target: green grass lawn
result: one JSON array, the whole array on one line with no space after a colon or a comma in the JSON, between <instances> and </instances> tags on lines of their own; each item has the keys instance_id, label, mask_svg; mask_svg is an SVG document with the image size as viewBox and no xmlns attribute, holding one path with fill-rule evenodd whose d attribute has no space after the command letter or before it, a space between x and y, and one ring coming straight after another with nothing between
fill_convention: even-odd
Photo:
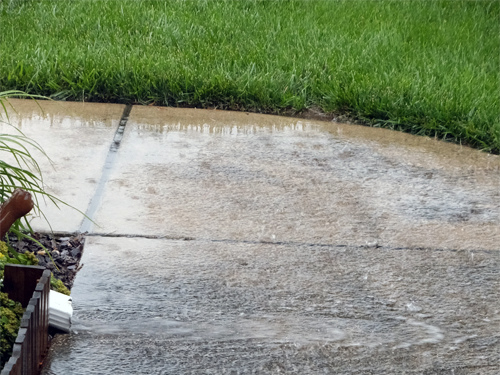
<instances>
[{"instance_id":1,"label":"green grass lawn","mask_svg":"<svg viewBox=\"0 0 500 375\"><path fill-rule=\"evenodd\" d=\"M500 1L422 0L404 1L372 0L362 1L184 0L141 1L137 0L0 0L0 91L15 89L60 99L95 101L154 103L159 105L213 107L273 113L299 112L309 108L348 115L375 125L452 140L497 153L500 149Z\"/></svg>"}]
</instances>

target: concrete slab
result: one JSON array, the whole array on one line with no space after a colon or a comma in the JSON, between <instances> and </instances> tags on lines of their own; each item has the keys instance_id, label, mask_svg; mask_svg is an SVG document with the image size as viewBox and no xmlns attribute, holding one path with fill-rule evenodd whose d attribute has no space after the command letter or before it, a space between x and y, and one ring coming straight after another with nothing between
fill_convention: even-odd
<instances>
[{"instance_id":1,"label":"concrete slab","mask_svg":"<svg viewBox=\"0 0 500 375\"><path fill-rule=\"evenodd\" d=\"M85 212L91 199L100 203L95 219L100 226L87 238L83 264L72 291L75 310L73 333L55 338L42 374L104 374L276 373L497 374L500 368L498 357L500 258L500 158L463 147L379 129L242 113L143 107L134 107L118 152L110 159L109 149L124 107L76 103L34 102L12 100L19 114L10 111L10 120L43 146L55 163L56 172L41 161L49 191ZM80 228L82 216L69 208L58 211L49 206L45 210L55 230L72 232ZM35 221L35 230L48 230L42 223ZM103 175L103 164L112 159Z\"/></svg>"},{"instance_id":2,"label":"concrete slab","mask_svg":"<svg viewBox=\"0 0 500 375\"><path fill-rule=\"evenodd\" d=\"M497 252L376 249L347 246L248 243L229 241L178 241L162 239L88 237L83 260L85 265L76 280L72 293L75 309L73 335L58 336L52 345L43 374L251 374L291 373L295 374L341 373L401 374L497 374L500 368L497 333L500 329L500 309L498 300L500 259Z\"/></svg>"},{"instance_id":3,"label":"concrete slab","mask_svg":"<svg viewBox=\"0 0 500 375\"><path fill-rule=\"evenodd\" d=\"M102 227L94 230L101 233L132 234L208 239L406 247L421 247L467 249L497 249L500 242L500 158L467 148L381 129L269 116L219 111L145 107L135 106L132 111L101 206L95 218Z\"/></svg>"},{"instance_id":4,"label":"concrete slab","mask_svg":"<svg viewBox=\"0 0 500 375\"><path fill-rule=\"evenodd\" d=\"M96 104L22 100L10 99L6 105L10 123L17 126L27 136L39 143L52 161L53 165L42 155L38 152L33 153L41 168L47 192L85 213L101 176L104 162L124 108L123 105ZM74 232L78 230L83 219L83 215L71 208L60 204L60 210L50 202L40 201L40 206L55 231ZM46 221L36 217L31 223L36 231L46 231L50 229ZM1 124L0 133L15 133L11 127Z\"/></svg>"}]
</instances>

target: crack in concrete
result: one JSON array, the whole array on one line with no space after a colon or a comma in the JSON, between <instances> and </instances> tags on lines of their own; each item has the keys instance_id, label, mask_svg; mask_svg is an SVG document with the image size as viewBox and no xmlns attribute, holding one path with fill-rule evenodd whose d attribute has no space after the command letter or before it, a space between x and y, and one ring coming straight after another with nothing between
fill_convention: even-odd
<instances>
[{"instance_id":1,"label":"crack in concrete","mask_svg":"<svg viewBox=\"0 0 500 375\"><path fill-rule=\"evenodd\" d=\"M484 249L470 249L466 250L460 249L433 248L417 247L395 247L379 245L373 246L354 244L341 244L315 243L284 241L270 241L248 240L223 239L198 238L186 236L150 235L114 233L103 233L96 232L92 233L87 233L84 235L91 237L127 238L140 238L179 241L190 241L207 242L222 243L245 244L256 245L260 244L286 246L313 247L346 248L352 247L365 248L370 248L382 251L404 251L408 250L421 251L457 252L473 251L474 252L489 254L497 253L496 251Z\"/></svg>"}]
</instances>

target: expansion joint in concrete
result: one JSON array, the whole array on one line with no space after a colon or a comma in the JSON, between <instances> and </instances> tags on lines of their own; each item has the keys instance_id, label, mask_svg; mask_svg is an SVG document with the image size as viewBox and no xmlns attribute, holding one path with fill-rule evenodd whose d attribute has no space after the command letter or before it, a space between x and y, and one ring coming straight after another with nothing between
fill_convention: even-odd
<instances>
[{"instance_id":1,"label":"expansion joint in concrete","mask_svg":"<svg viewBox=\"0 0 500 375\"><path fill-rule=\"evenodd\" d=\"M229 239L198 238L186 236L162 235L132 234L134 233L127 234L111 232L109 233L92 232L94 233L86 233L86 236L93 237L126 238L138 238L173 241L194 241L201 242L224 243L240 244L259 245L290 246L298 247L331 248L344 249L348 248L371 249L375 251L422 251L445 252L464 252L485 253L487 254L496 252L485 249L471 249L465 250L461 249L443 248L411 247L383 246L370 246L355 244L316 243L287 241L274 241L251 240Z\"/></svg>"},{"instance_id":2,"label":"expansion joint in concrete","mask_svg":"<svg viewBox=\"0 0 500 375\"><path fill-rule=\"evenodd\" d=\"M85 216L80 227L80 232L90 232L94 225L94 221L95 215L100 205L106 184L109 180L111 172L115 164L117 152L122 140L127 122L132 108L131 104L125 105L125 107L120 120L119 125L116 131L109 149L102 171L101 176L99 180L94 194L85 213Z\"/></svg>"},{"instance_id":3,"label":"expansion joint in concrete","mask_svg":"<svg viewBox=\"0 0 500 375\"><path fill-rule=\"evenodd\" d=\"M116 131L114 136L113 141L110 147L110 151L116 152L122 141L126 125L132 108L132 104L129 104L125 106L125 107L119 123L119 125Z\"/></svg>"}]
</instances>

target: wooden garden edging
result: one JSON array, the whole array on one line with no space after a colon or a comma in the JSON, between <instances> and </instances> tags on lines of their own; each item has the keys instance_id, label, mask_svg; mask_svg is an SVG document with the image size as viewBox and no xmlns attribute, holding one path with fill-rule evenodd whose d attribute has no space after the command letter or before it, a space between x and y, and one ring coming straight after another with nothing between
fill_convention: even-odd
<instances>
[{"instance_id":1,"label":"wooden garden edging","mask_svg":"<svg viewBox=\"0 0 500 375\"><path fill-rule=\"evenodd\" d=\"M4 367L0 375L35 375L40 372L42 360L48 350L48 325L50 280L51 272L42 267L36 266L25 266L6 263L4 271L4 290L12 300L20 302L26 309L21 321L19 332L13 348L12 356Z\"/></svg>"}]
</instances>

